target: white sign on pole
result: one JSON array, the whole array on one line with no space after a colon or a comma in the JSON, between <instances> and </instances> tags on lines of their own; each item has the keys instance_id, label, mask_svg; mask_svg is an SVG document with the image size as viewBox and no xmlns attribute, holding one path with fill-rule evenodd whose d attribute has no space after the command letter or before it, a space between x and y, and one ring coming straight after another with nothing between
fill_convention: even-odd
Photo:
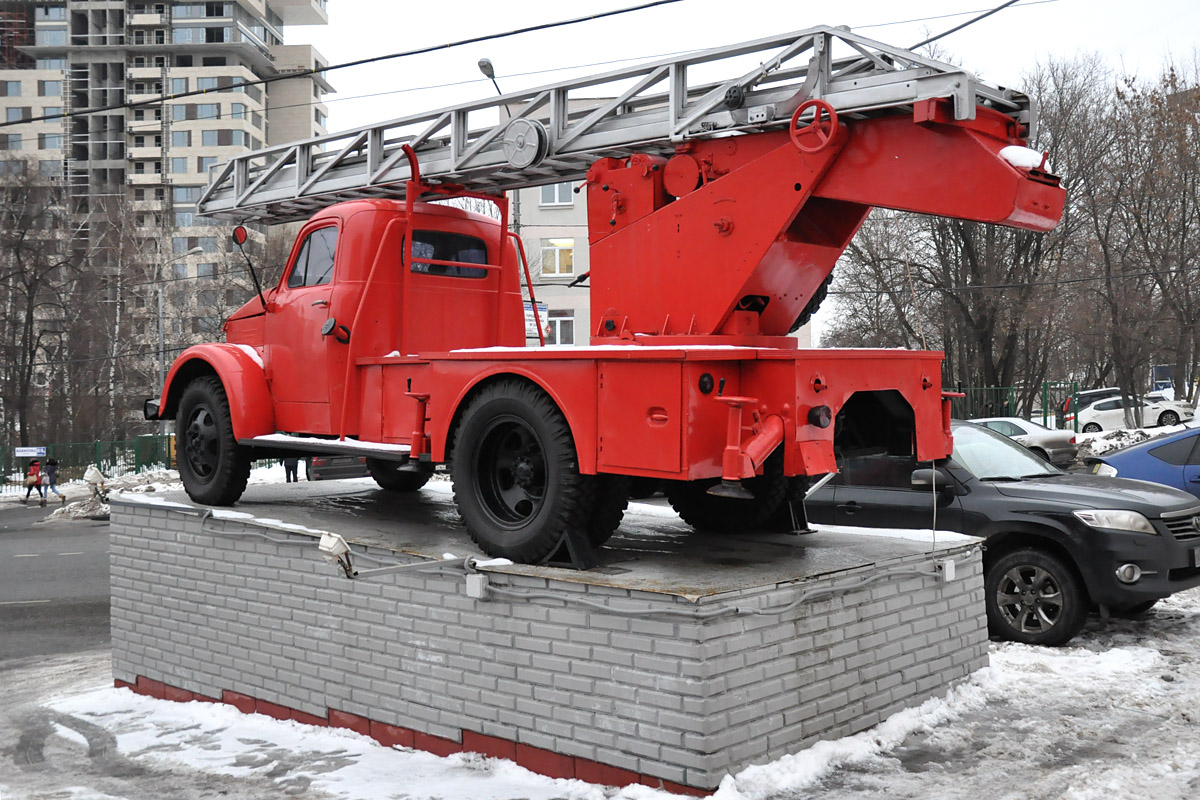
<instances>
[{"instance_id":1,"label":"white sign on pole","mask_svg":"<svg viewBox=\"0 0 1200 800\"><path fill-rule=\"evenodd\" d=\"M39 447L15 447L15 458L38 458L46 456L46 447L43 446Z\"/></svg>"},{"instance_id":2,"label":"white sign on pole","mask_svg":"<svg viewBox=\"0 0 1200 800\"><path fill-rule=\"evenodd\" d=\"M524 301L525 326L527 338L537 338L538 334L531 301ZM541 319L543 332L545 332L548 309L547 304L539 301L537 304L538 310L538 315Z\"/></svg>"}]
</instances>

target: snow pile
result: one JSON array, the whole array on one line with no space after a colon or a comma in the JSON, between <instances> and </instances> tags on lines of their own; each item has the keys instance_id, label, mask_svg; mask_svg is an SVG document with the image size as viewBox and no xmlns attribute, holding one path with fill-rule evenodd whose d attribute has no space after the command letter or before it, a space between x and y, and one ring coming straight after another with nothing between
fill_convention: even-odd
<instances>
[{"instance_id":1,"label":"snow pile","mask_svg":"<svg viewBox=\"0 0 1200 800\"><path fill-rule=\"evenodd\" d=\"M1188 422L1181 425L1134 429L1121 429L1091 433L1077 433L1077 442L1079 446L1078 459L1083 460L1090 456L1099 456L1135 445L1159 437L1197 427L1200 423Z\"/></svg>"}]
</instances>

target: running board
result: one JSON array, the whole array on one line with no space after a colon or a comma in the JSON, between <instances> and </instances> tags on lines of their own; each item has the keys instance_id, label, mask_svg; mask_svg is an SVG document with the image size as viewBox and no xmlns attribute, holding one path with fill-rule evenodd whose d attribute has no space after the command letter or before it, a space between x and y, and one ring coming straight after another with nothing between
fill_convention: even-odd
<instances>
[{"instance_id":1,"label":"running board","mask_svg":"<svg viewBox=\"0 0 1200 800\"><path fill-rule=\"evenodd\" d=\"M278 433L237 440L239 445L261 449L303 453L309 455L342 454L363 456L385 461L406 462L410 460L410 446L406 444L393 444L374 442L367 442L351 439L342 440L295 436Z\"/></svg>"}]
</instances>

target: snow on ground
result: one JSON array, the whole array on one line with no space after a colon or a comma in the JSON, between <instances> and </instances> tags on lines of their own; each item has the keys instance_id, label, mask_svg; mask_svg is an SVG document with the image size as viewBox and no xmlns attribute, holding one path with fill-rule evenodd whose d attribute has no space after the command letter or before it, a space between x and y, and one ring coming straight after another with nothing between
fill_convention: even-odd
<instances>
[{"instance_id":1,"label":"snow on ground","mask_svg":"<svg viewBox=\"0 0 1200 800\"><path fill-rule=\"evenodd\" d=\"M1082 461L1089 457L1099 456L1129 447L1149 440L1195 427L1200 423L1191 422L1179 425L1136 429L1121 429L1089 433L1079 433L1076 438L1079 445L1078 459Z\"/></svg>"},{"instance_id":2,"label":"snow on ground","mask_svg":"<svg viewBox=\"0 0 1200 800\"><path fill-rule=\"evenodd\" d=\"M1094 618L1070 648L1040 648L1008 643L992 643L989 664L942 697L895 715L869 731L811 747L727 777L713 796L718 800L778 800L817 797L832 800L946 800L985 796L992 800L1050 798L1065 800L1192 800L1200 790L1200 589L1165 600L1143 620L1101 623ZM80 733L106 732L128 769L150 777L169 775L178 783L198 784L225 775L251 786L274 785L281 796L354 800L461 798L500 800L567 798L574 800L662 800L672 795L640 786L606 788L534 775L509 762L464 753L445 758L402 748L389 749L349 731L317 728L240 713L229 706L158 701L90 682L45 703L63 747L76 746ZM75 775L28 798L96 797ZM118 795L105 783L110 797L148 797L153 785ZM0 796L7 798L5 774L0 770Z\"/></svg>"}]
</instances>

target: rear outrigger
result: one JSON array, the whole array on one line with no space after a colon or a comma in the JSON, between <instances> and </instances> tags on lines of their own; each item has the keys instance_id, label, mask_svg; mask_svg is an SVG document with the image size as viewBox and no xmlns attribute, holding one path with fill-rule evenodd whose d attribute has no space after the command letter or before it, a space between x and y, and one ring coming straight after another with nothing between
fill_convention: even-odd
<instances>
[{"instance_id":1,"label":"rear outrigger","mask_svg":"<svg viewBox=\"0 0 1200 800\"><path fill-rule=\"evenodd\" d=\"M251 223L305 219L279 284L235 313L225 325L226 342L193 346L176 358L159 399L146 402L147 419L176 419L182 481L196 502L229 505L244 492L252 459L288 454L362 454L382 488L403 493L421 488L437 465L450 465L458 508L474 540L491 555L538 563L565 546L581 567L620 524L633 478L666 480L670 502L690 525L717 531L802 525L805 477L836 471L832 421L846 406L888 419L883 436L904 441L923 462L943 458L951 449L948 403L941 392L941 353L891 350L801 350L789 335L812 315L827 290L832 268L874 206L1043 230L1054 228L1062 213L1065 192L1023 145L1033 121L1028 97L979 82L965 71L837 29L823 27L429 113L237 157L216 173L201 202L200 212ZM519 238L509 231L506 191L571 179L586 187L591 261L591 344L577 347L526 347L521 277L530 278ZM757 53L763 64L724 82L690 86L689 66L731 63ZM432 200L479 197L496 205L495 219ZM512 120L472 127L469 114L517 107ZM607 82L620 85L607 100L571 96Z\"/></svg>"}]
</instances>

